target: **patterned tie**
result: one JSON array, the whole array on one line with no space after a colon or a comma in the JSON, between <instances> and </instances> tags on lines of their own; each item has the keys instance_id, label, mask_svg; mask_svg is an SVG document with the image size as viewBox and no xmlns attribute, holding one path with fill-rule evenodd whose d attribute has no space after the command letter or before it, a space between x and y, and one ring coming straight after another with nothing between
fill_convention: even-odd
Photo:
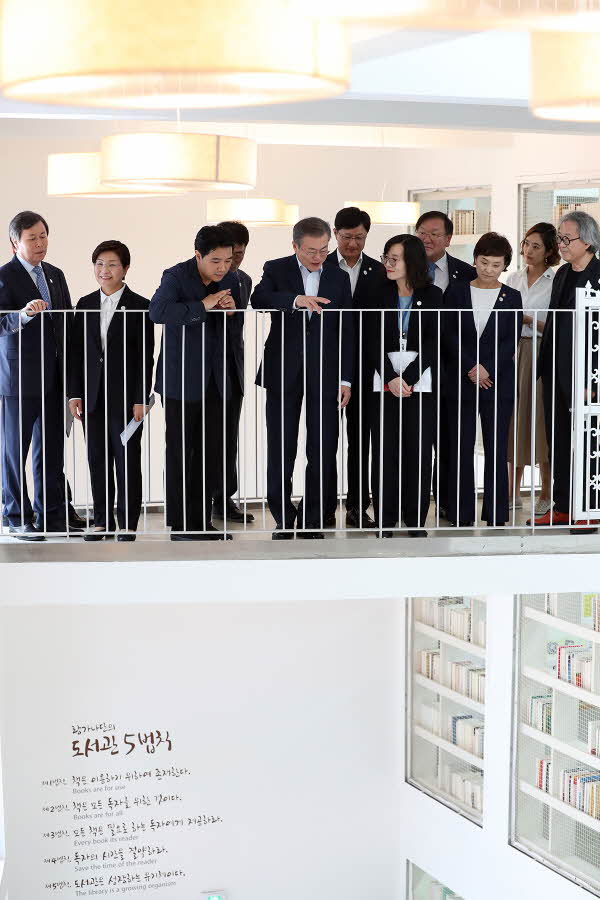
<instances>
[{"instance_id":1,"label":"patterned tie","mask_svg":"<svg viewBox=\"0 0 600 900\"><path fill-rule=\"evenodd\" d=\"M435 282L435 277L437 266L435 262L429 262L428 265L428 272L432 282Z\"/></svg>"},{"instance_id":2,"label":"patterned tie","mask_svg":"<svg viewBox=\"0 0 600 900\"><path fill-rule=\"evenodd\" d=\"M37 285L40 293L41 299L47 303L48 309L52 309L52 305L47 285L43 273L41 265L33 267L34 274L35 272Z\"/></svg>"}]
</instances>

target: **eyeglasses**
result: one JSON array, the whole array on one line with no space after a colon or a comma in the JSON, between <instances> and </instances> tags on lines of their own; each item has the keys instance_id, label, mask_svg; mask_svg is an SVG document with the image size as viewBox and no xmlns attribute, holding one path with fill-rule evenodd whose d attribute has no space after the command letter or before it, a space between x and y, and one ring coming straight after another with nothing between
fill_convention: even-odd
<instances>
[{"instance_id":1,"label":"eyeglasses","mask_svg":"<svg viewBox=\"0 0 600 900\"><path fill-rule=\"evenodd\" d=\"M415 232L419 238L423 238L428 237L436 239L447 236L444 231L438 231L428 232L421 228L420 228Z\"/></svg>"},{"instance_id":2,"label":"eyeglasses","mask_svg":"<svg viewBox=\"0 0 600 900\"><path fill-rule=\"evenodd\" d=\"M329 251L328 245L327 247L319 249L302 249L303 253L312 258L316 258L322 256L326 256Z\"/></svg>"},{"instance_id":3,"label":"eyeglasses","mask_svg":"<svg viewBox=\"0 0 600 900\"><path fill-rule=\"evenodd\" d=\"M557 241L559 244L563 244L567 247L573 242L577 240L582 240L579 236L574 238L570 238L567 236L557 234Z\"/></svg>"},{"instance_id":4,"label":"eyeglasses","mask_svg":"<svg viewBox=\"0 0 600 900\"><path fill-rule=\"evenodd\" d=\"M380 259L384 265L389 265L395 268L397 267L398 263L402 261L401 258L385 255L381 255Z\"/></svg>"},{"instance_id":5,"label":"eyeglasses","mask_svg":"<svg viewBox=\"0 0 600 900\"><path fill-rule=\"evenodd\" d=\"M367 235L346 235L340 232L339 231L337 237L345 243L355 242L358 243L365 243Z\"/></svg>"}]
</instances>

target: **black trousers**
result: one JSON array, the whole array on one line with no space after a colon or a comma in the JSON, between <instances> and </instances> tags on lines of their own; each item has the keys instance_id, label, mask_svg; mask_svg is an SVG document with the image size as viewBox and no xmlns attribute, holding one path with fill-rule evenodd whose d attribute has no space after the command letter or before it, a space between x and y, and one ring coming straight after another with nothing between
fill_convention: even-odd
<instances>
[{"instance_id":1,"label":"black trousers","mask_svg":"<svg viewBox=\"0 0 600 900\"><path fill-rule=\"evenodd\" d=\"M105 413L104 400L99 399L97 408L83 417L84 427L87 421L87 451L94 508L94 525L114 532L115 478L116 474L117 521L120 528L135 531L139 520L142 501L142 480L141 447L143 423L138 428L124 447L119 436L127 423L124 419L123 404L109 402Z\"/></svg>"},{"instance_id":2,"label":"black trousers","mask_svg":"<svg viewBox=\"0 0 600 900\"><path fill-rule=\"evenodd\" d=\"M474 456L477 420L477 391L484 450L484 488L481 518L490 525L503 525L509 520L508 475L508 465L507 456L508 434L514 403L512 394L503 395L492 388L486 390L478 388L468 380L462 379L461 388L460 424L459 419L458 394L450 394L446 397L448 414L448 518L454 522L473 522L475 518L475 475ZM458 509L457 504L457 484L458 488Z\"/></svg>"},{"instance_id":3,"label":"black trousers","mask_svg":"<svg viewBox=\"0 0 600 900\"><path fill-rule=\"evenodd\" d=\"M571 447L572 431L571 397L565 395L557 381L553 397L553 380L552 372L544 372L542 376L542 384L544 404L545 428L553 481L553 496L555 509L566 514L571 513L572 457Z\"/></svg>"},{"instance_id":4,"label":"black trousers","mask_svg":"<svg viewBox=\"0 0 600 900\"><path fill-rule=\"evenodd\" d=\"M448 414L445 394L438 394L434 391L435 416L433 442L434 440L434 463L432 479L432 489L438 508L448 510L448 488L449 472L448 468L449 458L448 453L449 437ZM438 404L439 406L439 440L437 426Z\"/></svg>"},{"instance_id":5,"label":"black trousers","mask_svg":"<svg viewBox=\"0 0 600 900\"><path fill-rule=\"evenodd\" d=\"M231 391L225 409L225 500L233 496L238 490L237 455L238 451L239 429L243 397L237 372L230 361L229 370ZM222 507L224 498L223 491L223 456L221 453L217 459L214 476L213 500L218 507Z\"/></svg>"},{"instance_id":6,"label":"black trousers","mask_svg":"<svg viewBox=\"0 0 600 900\"><path fill-rule=\"evenodd\" d=\"M339 431L337 389L320 391L318 384L314 386L308 379L306 399L306 451L305 490L303 499L297 510L292 501L292 481L298 445L299 424L303 398L302 384L295 390L289 390L282 393L274 390L267 390L266 407L267 447L267 497L269 508L278 527L292 528L296 519L299 528L306 527L312 529L322 527L328 510L335 508L337 477L336 455Z\"/></svg>"},{"instance_id":7,"label":"black trousers","mask_svg":"<svg viewBox=\"0 0 600 900\"><path fill-rule=\"evenodd\" d=\"M189 403L167 397L164 401L166 428L166 518L173 531L203 531L211 524L212 502L216 467L223 450L222 435L222 421L224 400L212 377L206 385L203 401Z\"/></svg>"},{"instance_id":8,"label":"black trousers","mask_svg":"<svg viewBox=\"0 0 600 900\"><path fill-rule=\"evenodd\" d=\"M394 528L402 519L409 528L424 528L430 504L434 415L433 397L431 393L414 393L411 397L400 399L387 392L383 394L383 447L381 443L381 394L373 394L371 401L371 419L373 444L372 477L373 502L376 522L386 528ZM381 472L381 453L383 449L383 471ZM399 497L400 477L402 491Z\"/></svg>"},{"instance_id":9,"label":"black trousers","mask_svg":"<svg viewBox=\"0 0 600 900\"><path fill-rule=\"evenodd\" d=\"M371 434L370 408L372 389L372 379L369 387L364 380L361 385L358 379L354 383L351 398L345 410L347 438L347 487L346 508L365 512L370 504L370 456Z\"/></svg>"}]
</instances>

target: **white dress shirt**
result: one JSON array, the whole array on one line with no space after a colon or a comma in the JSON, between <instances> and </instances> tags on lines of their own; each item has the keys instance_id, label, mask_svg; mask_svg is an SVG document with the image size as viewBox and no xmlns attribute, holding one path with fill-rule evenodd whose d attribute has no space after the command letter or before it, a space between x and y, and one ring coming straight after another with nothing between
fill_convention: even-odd
<instances>
[{"instance_id":1,"label":"white dress shirt","mask_svg":"<svg viewBox=\"0 0 600 900\"><path fill-rule=\"evenodd\" d=\"M532 317L537 310L537 322L545 322L550 301L555 271L549 267L529 288L527 274L527 265L516 272L509 273L505 283L521 292L524 314ZM522 337L533 337L533 329L531 325L523 324L522 331ZM537 336L541 338L541 332L537 331Z\"/></svg>"},{"instance_id":2,"label":"white dress shirt","mask_svg":"<svg viewBox=\"0 0 600 900\"><path fill-rule=\"evenodd\" d=\"M479 288L470 286L474 320L478 338L481 338L501 289L491 289Z\"/></svg>"},{"instance_id":3,"label":"white dress shirt","mask_svg":"<svg viewBox=\"0 0 600 900\"><path fill-rule=\"evenodd\" d=\"M17 252L16 256L18 260L28 273L30 276L37 290L39 291L38 283L36 275L33 270L34 269L34 265L25 260ZM21 312L21 324L27 324L35 317L31 316L28 316L26 312ZM45 283L48 294L50 297L50 292L42 267L42 277Z\"/></svg>"},{"instance_id":4,"label":"white dress shirt","mask_svg":"<svg viewBox=\"0 0 600 900\"><path fill-rule=\"evenodd\" d=\"M338 249L337 253L337 257L340 268L349 275L352 295L353 297L360 271L363 261L363 257L362 253L354 266L350 267L342 255Z\"/></svg>"},{"instance_id":5,"label":"white dress shirt","mask_svg":"<svg viewBox=\"0 0 600 900\"><path fill-rule=\"evenodd\" d=\"M110 295L106 295L100 288L100 299L101 303L100 312L100 326L102 350L105 351L106 347L107 333L115 311L125 289L125 283L122 288Z\"/></svg>"},{"instance_id":6,"label":"white dress shirt","mask_svg":"<svg viewBox=\"0 0 600 900\"><path fill-rule=\"evenodd\" d=\"M444 293L448 287L449 281L448 258L446 252L442 257L434 263L435 267L435 271L434 284Z\"/></svg>"},{"instance_id":7,"label":"white dress shirt","mask_svg":"<svg viewBox=\"0 0 600 900\"><path fill-rule=\"evenodd\" d=\"M317 271L310 271L297 259L304 287L304 295L315 297L319 296L319 288L321 275L323 270L322 265ZM341 385L351 386L350 382L341 380ZM310 321L312 315L312 311L308 309L308 317ZM294 299L294 308L297 309L296 302L297 298Z\"/></svg>"}]
</instances>

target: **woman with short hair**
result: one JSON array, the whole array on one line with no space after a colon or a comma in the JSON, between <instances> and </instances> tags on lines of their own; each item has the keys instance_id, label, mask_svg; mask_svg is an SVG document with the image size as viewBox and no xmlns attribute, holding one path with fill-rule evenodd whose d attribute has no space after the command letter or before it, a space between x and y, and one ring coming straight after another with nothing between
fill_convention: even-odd
<instances>
[{"instance_id":1,"label":"woman with short hair","mask_svg":"<svg viewBox=\"0 0 600 900\"><path fill-rule=\"evenodd\" d=\"M474 455L478 415L481 422L484 450L484 487L481 517L488 525L501 526L508 522L508 489L507 438L514 402L514 359L523 319L521 294L513 288L500 283L499 277L508 267L512 258L512 248L505 237L494 231L481 236L474 249L474 263L477 275L473 281L452 283L445 299L444 323L442 328L449 430L449 466L448 519L456 526L472 526L475 519L475 486Z\"/></svg>"}]
</instances>

